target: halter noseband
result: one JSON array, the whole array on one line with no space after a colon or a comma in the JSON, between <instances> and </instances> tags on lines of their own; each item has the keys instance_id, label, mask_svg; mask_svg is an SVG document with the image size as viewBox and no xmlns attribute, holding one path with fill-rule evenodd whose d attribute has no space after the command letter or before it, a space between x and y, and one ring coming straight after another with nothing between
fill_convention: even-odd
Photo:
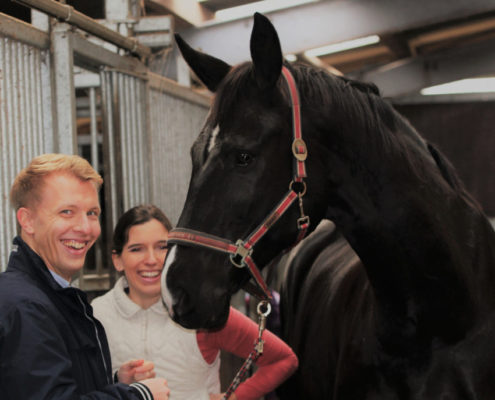
<instances>
[{"instance_id":1,"label":"halter noseband","mask_svg":"<svg viewBox=\"0 0 495 400\"><path fill-rule=\"evenodd\" d=\"M293 179L290 183L289 190L282 199L263 221L245 240L239 239L234 243L229 240L201 232L185 228L176 228L170 231L168 237L167 243L201 247L230 254L230 260L235 267L242 268L247 266L261 293L254 293L259 297L266 299L271 299L271 294L260 272L251 256L252 256L254 246L283 214L287 211L295 200L299 199L300 217L296 220L299 231L296 244L305 236L310 223L309 217L304 214L302 198L306 192L306 185L304 181L306 174L305 161L307 157L307 150L306 145L302 138L300 107L299 97L294 78L288 69L284 66L281 70L289 89L291 100L293 123L293 135L292 152L294 157L293 172ZM294 188L295 184L299 184L300 190Z\"/></svg>"}]
</instances>

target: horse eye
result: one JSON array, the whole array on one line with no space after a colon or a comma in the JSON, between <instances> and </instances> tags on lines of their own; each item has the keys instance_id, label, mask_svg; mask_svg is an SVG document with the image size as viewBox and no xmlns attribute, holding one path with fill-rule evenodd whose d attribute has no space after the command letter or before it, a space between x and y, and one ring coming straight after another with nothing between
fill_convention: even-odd
<instances>
[{"instance_id":1,"label":"horse eye","mask_svg":"<svg viewBox=\"0 0 495 400\"><path fill-rule=\"evenodd\" d=\"M246 152L238 152L236 156L236 162L238 166L246 167L247 166L252 162L253 158L254 157L250 154Z\"/></svg>"}]
</instances>

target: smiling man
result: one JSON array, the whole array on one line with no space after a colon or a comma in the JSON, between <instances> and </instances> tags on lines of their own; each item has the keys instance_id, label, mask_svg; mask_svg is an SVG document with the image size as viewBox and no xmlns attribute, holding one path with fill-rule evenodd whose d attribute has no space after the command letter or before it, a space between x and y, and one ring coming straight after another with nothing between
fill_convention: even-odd
<instances>
[{"instance_id":1,"label":"smiling man","mask_svg":"<svg viewBox=\"0 0 495 400\"><path fill-rule=\"evenodd\" d=\"M98 197L102 179L86 160L78 156L57 154L46 154L35 158L17 176L11 189L11 202L15 209L20 235L16 237L6 273L0 274L0 392L2 400L19 399L27 400L58 399L94 399L167 400L169 391L165 379L157 378L129 384L113 383L109 350L103 326L94 317L84 292L70 286L73 275L82 269L87 253L99 236L101 230L99 220L101 210ZM121 370L131 383L131 377L141 376L140 364L129 362Z\"/></svg>"}]
</instances>

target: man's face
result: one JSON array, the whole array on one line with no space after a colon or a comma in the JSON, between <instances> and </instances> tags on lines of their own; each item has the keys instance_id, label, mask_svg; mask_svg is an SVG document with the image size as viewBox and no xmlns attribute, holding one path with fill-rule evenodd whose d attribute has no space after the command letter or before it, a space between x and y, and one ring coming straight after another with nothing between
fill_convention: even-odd
<instances>
[{"instance_id":1,"label":"man's face","mask_svg":"<svg viewBox=\"0 0 495 400\"><path fill-rule=\"evenodd\" d=\"M26 217L27 224L21 224L23 229L22 236L27 243L44 261L48 268L69 281L75 273L83 267L86 254L98 237L101 231L99 219L100 211L98 193L93 183L89 181L83 181L69 173L52 173L44 178L39 201L27 208Z\"/></svg>"}]
</instances>

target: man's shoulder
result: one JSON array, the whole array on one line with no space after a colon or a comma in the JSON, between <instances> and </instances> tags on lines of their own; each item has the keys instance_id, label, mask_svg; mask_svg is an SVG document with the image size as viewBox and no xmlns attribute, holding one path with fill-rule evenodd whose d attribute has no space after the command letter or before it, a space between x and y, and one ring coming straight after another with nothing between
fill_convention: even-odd
<instances>
[{"instance_id":1,"label":"man's shoulder","mask_svg":"<svg viewBox=\"0 0 495 400\"><path fill-rule=\"evenodd\" d=\"M23 274L16 271L7 271L0 274L0 308L5 310L8 307L14 306L19 307L25 306L27 304L32 304L36 303L41 304L50 304L51 302L45 292L34 281Z\"/></svg>"}]
</instances>

